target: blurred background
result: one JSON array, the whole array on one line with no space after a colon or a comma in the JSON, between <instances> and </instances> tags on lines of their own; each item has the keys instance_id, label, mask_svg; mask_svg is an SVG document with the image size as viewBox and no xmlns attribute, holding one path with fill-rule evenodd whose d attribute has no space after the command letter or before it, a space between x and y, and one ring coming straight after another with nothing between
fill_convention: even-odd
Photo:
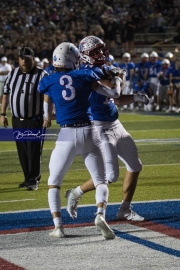
<instances>
[{"instance_id":1,"label":"blurred background","mask_svg":"<svg viewBox=\"0 0 180 270\"><path fill-rule=\"evenodd\" d=\"M167 52L175 52L178 48L180 44L180 0L113 0L109 1L93 0L78 0L74 1L70 0L35 0L31 1L27 0L1 0L1 5L2 13L0 19L0 56L6 56L11 64L17 67L17 56L19 47L28 46L33 48L37 57L41 60L46 57L51 62L52 53L55 47L60 43L64 41L69 41L78 46L81 39L88 35L94 35L99 37L106 42L110 53L118 59L120 59L123 53L127 51L131 54L133 61L138 61L140 56L143 52L150 53L152 49L158 52L159 57L163 58Z\"/></svg>"}]
</instances>

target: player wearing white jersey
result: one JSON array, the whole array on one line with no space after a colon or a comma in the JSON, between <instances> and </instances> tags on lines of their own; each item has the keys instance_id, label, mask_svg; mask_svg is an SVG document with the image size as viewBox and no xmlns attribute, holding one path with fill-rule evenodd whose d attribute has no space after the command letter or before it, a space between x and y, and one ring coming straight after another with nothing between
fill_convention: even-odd
<instances>
[{"instance_id":1,"label":"player wearing white jersey","mask_svg":"<svg viewBox=\"0 0 180 270\"><path fill-rule=\"evenodd\" d=\"M131 136L124 128L118 119L118 111L114 102L114 100L101 95L96 92L92 92L91 99L90 98L92 112L95 125L98 127L103 145L103 150L105 154L106 166L106 176L109 183L117 181L119 174L118 156L126 166L126 172L123 183L123 199L120 210L117 214L117 219L122 220L128 220L140 221L145 220L131 209L131 203L136 187L139 173L142 168L142 164L138 156L137 148ZM79 46L82 60L90 65L85 66L85 68L89 68L89 70L93 70L99 77L103 77L108 71L106 70L107 66L104 67L104 75L101 68L101 63L95 59L91 59L88 55L94 55L94 49L100 41L95 37L86 37L81 41ZM91 179L75 189L69 190L66 193L66 198L68 199L67 210L72 218L77 218L77 204L79 199L84 193L94 189L93 181ZM118 105L129 104L138 101L148 104L149 100L146 95L121 95L117 101Z\"/></svg>"},{"instance_id":2,"label":"player wearing white jersey","mask_svg":"<svg viewBox=\"0 0 180 270\"><path fill-rule=\"evenodd\" d=\"M93 90L111 97L119 97L121 90L120 84L122 81L119 77L115 77L112 82L101 80L92 70L84 69L80 70L76 69L79 65L79 51L72 43L64 42L59 45L54 51L53 56L53 62L56 72L48 76L48 79L41 80L39 87L40 92L45 93L45 102L46 106L45 117L49 120L50 116L48 111L48 107L50 101L54 103L56 112L56 121L60 124L61 128L57 139L55 148L52 153L49 166L50 170L50 175L48 181L49 190L48 193L48 200L54 223L55 229L50 234L50 236L59 237L65 237L64 231L62 226L61 211L60 189L66 172L71 165L76 155L81 156L93 180L94 185L96 189L96 195L97 215L95 219L95 225L100 228L103 236L107 239L112 239L116 236L105 221L105 210L108 199L108 182L106 178L104 157L102 147L101 139L98 130L94 125L90 105L89 98ZM103 41L102 44L98 44L96 51L96 57L104 63L106 54L107 54ZM103 86L105 82L109 84L109 87Z\"/></svg>"}]
</instances>

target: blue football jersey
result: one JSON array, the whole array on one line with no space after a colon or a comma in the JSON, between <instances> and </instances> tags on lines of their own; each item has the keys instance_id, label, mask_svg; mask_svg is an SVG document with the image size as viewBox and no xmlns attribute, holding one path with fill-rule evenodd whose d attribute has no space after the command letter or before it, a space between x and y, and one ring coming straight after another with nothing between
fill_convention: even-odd
<instances>
[{"instance_id":1,"label":"blue football jersey","mask_svg":"<svg viewBox=\"0 0 180 270\"><path fill-rule=\"evenodd\" d=\"M121 69L126 70L126 81L130 81L130 70L135 69L135 64L133 62L129 62L127 63L121 63L119 66Z\"/></svg>"},{"instance_id":2,"label":"blue football jersey","mask_svg":"<svg viewBox=\"0 0 180 270\"><path fill-rule=\"evenodd\" d=\"M170 81L169 80L171 69L171 68L166 69L162 68L160 68L159 72L162 72L163 74L159 79L161 85L169 85Z\"/></svg>"},{"instance_id":3,"label":"blue football jersey","mask_svg":"<svg viewBox=\"0 0 180 270\"><path fill-rule=\"evenodd\" d=\"M171 69L170 73L172 74L172 77L180 77L180 69ZM180 79L175 78L177 79L172 79L172 83L179 83L180 81Z\"/></svg>"},{"instance_id":4,"label":"blue football jersey","mask_svg":"<svg viewBox=\"0 0 180 270\"><path fill-rule=\"evenodd\" d=\"M134 92L137 92L145 94L150 93L148 92L148 88L149 84L146 82L142 82L142 83L140 86L138 83L134 85Z\"/></svg>"},{"instance_id":5,"label":"blue football jersey","mask_svg":"<svg viewBox=\"0 0 180 270\"><path fill-rule=\"evenodd\" d=\"M148 65L146 61L144 64L144 62L140 62L135 64L135 68L138 79L139 80L144 80L144 75L147 69L148 69Z\"/></svg>"},{"instance_id":6,"label":"blue football jersey","mask_svg":"<svg viewBox=\"0 0 180 270\"><path fill-rule=\"evenodd\" d=\"M67 124L71 124L83 122L92 121L93 119L90 107L90 97L92 90L91 86L94 81L98 81L100 79L92 70L84 69L79 70L74 70L67 72L56 72L42 79L39 84L39 90L40 92L49 96L55 105L56 115L56 121L61 125Z\"/></svg>"},{"instance_id":7,"label":"blue football jersey","mask_svg":"<svg viewBox=\"0 0 180 270\"><path fill-rule=\"evenodd\" d=\"M149 61L147 65L148 67L148 78L157 78L157 73L158 75L159 69L160 69L162 64L160 63L162 62L157 60L155 63Z\"/></svg>"},{"instance_id":8,"label":"blue football jersey","mask_svg":"<svg viewBox=\"0 0 180 270\"><path fill-rule=\"evenodd\" d=\"M103 121L107 122L107 121L111 122L116 120L117 118L118 120L118 111L115 104L113 99L97 93L98 92L93 91L91 94L90 98L91 112L92 110L93 119L99 121ZM100 68L92 66L93 65L88 65L84 67L89 69L93 71L98 77L102 78L104 74ZM109 66L105 65L103 67L108 70L111 69Z\"/></svg>"}]
</instances>

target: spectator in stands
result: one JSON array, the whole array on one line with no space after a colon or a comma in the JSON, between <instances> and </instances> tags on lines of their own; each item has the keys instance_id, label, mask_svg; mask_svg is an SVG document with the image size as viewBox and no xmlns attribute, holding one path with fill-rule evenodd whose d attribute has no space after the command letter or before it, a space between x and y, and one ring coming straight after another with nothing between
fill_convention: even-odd
<instances>
[{"instance_id":1,"label":"spectator in stands","mask_svg":"<svg viewBox=\"0 0 180 270\"><path fill-rule=\"evenodd\" d=\"M178 26L178 25L180 21L180 9L178 7L174 7L173 15L172 20L172 26L176 26L174 27Z\"/></svg>"},{"instance_id":2,"label":"spectator in stands","mask_svg":"<svg viewBox=\"0 0 180 270\"><path fill-rule=\"evenodd\" d=\"M112 16L108 17L106 21L102 25L102 26L104 30L104 38L108 48L110 52L113 52L116 46L116 35L118 27L116 20L114 17L115 16Z\"/></svg>"},{"instance_id":3,"label":"spectator in stands","mask_svg":"<svg viewBox=\"0 0 180 270\"><path fill-rule=\"evenodd\" d=\"M136 27L135 22L133 20L131 15L128 15L126 26L126 30L127 34L126 33L126 38L128 45L128 52L131 54L135 53L134 52L134 37L136 29L135 29Z\"/></svg>"},{"instance_id":4,"label":"spectator in stands","mask_svg":"<svg viewBox=\"0 0 180 270\"><path fill-rule=\"evenodd\" d=\"M127 21L124 19L123 19L120 24L120 32L121 44L120 48L121 46L121 53L123 53L127 51L128 51L127 35Z\"/></svg>"},{"instance_id":5,"label":"spectator in stands","mask_svg":"<svg viewBox=\"0 0 180 270\"><path fill-rule=\"evenodd\" d=\"M162 13L158 13L157 15L156 22L156 32L160 33L164 33L166 29L166 21L163 16Z\"/></svg>"},{"instance_id":6,"label":"spectator in stands","mask_svg":"<svg viewBox=\"0 0 180 270\"><path fill-rule=\"evenodd\" d=\"M104 31L101 25L97 23L96 24L92 24L90 27L89 32L88 30L88 35L91 35L99 37L100 39L104 39ZM81 38L79 39L82 39L82 35Z\"/></svg>"},{"instance_id":7,"label":"spectator in stands","mask_svg":"<svg viewBox=\"0 0 180 270\"><path fill-rule=\"evenodd\" d=\"M61 1L43 1L37 0L32 3L25 0L12 1L8 0L1 0L1 7L3 11L0 17L0 46L3 46L3 52L0 52L0 58L5 55L7 58L12 60L15 67L18 66L18 61L17 48L26 46L34 49L35 55L41 59L46 58L50 59L54 48L60 43L68 39L75 44L78 45L80 39L87 35L92 23L94 24L101 25L104 31L104 41L107 43L109 50L113 52L117 45L116 35L113 34L114 28L109 21L110 17L116 24L121 37L122 52L120 52L120 56L125 52L131 52L131 44L133 47L132 33L130 34L129 43L130 50L126 46L127 42L126 25L128 14L131 14L133 22L132 26L136 25L135 31L147 32L146 31L156 14L160 13L167 18L167 23L172 26L174 18L178 22L173 26L177 26L177 35L175 38L175 43L180 43L180 36L178 28L178 23L179 19L178 12L179 8L176 6L175 1L170 1L168 5L161 1L131 1L127 4L124 0L121 4L119 0L109 1L71 1L67 0ZM95 31L97 36L102 38L102 34L99 25ZM114 36L112 40L112 35Z\"/></svg>"},{"instance_id":8,"label":"spectator in stands","mask_svg":"<svg viewBox=\"0 0 180 270\"><path fill-rule=\"evenodd\" d=\"M50 21L51 21L57 25L60 19L59 20L59 15L56 8L54 8L50 15L50 19L49 17Z\"/></svg>"},{"instance_id":9,"label":"spectator in stands","mask_svg":"<svg viewBox=\"0 0 180 270\"><path fill-rule=\"evenodd\" d=\"M180 43L180 19L177 24L176 29L177 34L174 38L174 43Z\"/></svg>"}]
</instances>

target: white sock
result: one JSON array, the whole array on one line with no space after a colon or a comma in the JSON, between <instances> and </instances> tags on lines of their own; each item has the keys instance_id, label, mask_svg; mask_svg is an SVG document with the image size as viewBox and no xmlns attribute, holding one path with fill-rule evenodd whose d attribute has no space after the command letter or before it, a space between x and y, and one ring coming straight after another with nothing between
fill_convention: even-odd
<instances>
[{"instance_id":1,"label":"white sock","mask_svg":"<svg viewBox=\"0 0 180 270\"><path fill-rule=\"evenodd\" d=\"M107 205L109 192L108 186L104 184L101 184L97 186L96 189L96 196L95 194L96 200L96 205L98 205L98 204L103 202L104 203L104 207L105 206ZM105 208L101 207L98 207L97 209L97 213L102 213L105 218L106 208L106 207Z\"/></svg>"},{"instance_id":2,"label":"white sock","mask_svg":"<svg viewBox=\"0 0 180 270\"><path fill-rule=\"evenodd\" d=\"M60 212L61 210L61 205L60 194L60 190L57 188L52 188L48 190L48 200L51 213L56 212Z\"/></svg>"},{"instance_id":3,"label":"white sock","mask_svg":"<svg viewBox=\"0 0 180 270\"><path fill-rule=\"evenodd\" d=\"M102 214L103 216L104 218L105 216L105 212L107 211L103 208L99 207L98 209L97 207L97 214Z\"/></svg>"},{"instance_id":4,"label":"white sock","mask_svg":"<svg viewBox=\"0 0 180 270\"><path fill-rule=\"evenodd\" d=\"M82 196L84 193L81 189L79 185L76 189L74 189L75 194L74 195L78 198L82 197Z\"/></svg>"},{"instance_id":5,"label":"white sock","mask_svg":"<svg viewBox=\"0 0 180 270\"><path fill-rule=\"evenodd\" d=\"M53 220L55 227L59 227L58 226L62 225L62 221L61 217L57 217L53 219Z\"/></svg>"},{"instance_id":6,"label":"white sock","mask_svg":"<svg viewBox=\"0 0 180 270\"><path fill-rule=\"evenodd\" d=\"M122 203L120 209L124 211L129 209L130 207L131 202L127 201L123 201L122 199Z\"/></svg>"},{"instance_id":7,"label":"white sock","mask_svg":"<svg viewBox=\"0 0 180 270\"><path fill-rule=\"evenodd\" d=\"M96 187L96 192L95 196L96 200L96 205L98 205L98 204L103 202L103 203L107 204L108 200L109 190L108 191L108 186L105 184L101 184Z\"/></svg>"}]
</instances>

